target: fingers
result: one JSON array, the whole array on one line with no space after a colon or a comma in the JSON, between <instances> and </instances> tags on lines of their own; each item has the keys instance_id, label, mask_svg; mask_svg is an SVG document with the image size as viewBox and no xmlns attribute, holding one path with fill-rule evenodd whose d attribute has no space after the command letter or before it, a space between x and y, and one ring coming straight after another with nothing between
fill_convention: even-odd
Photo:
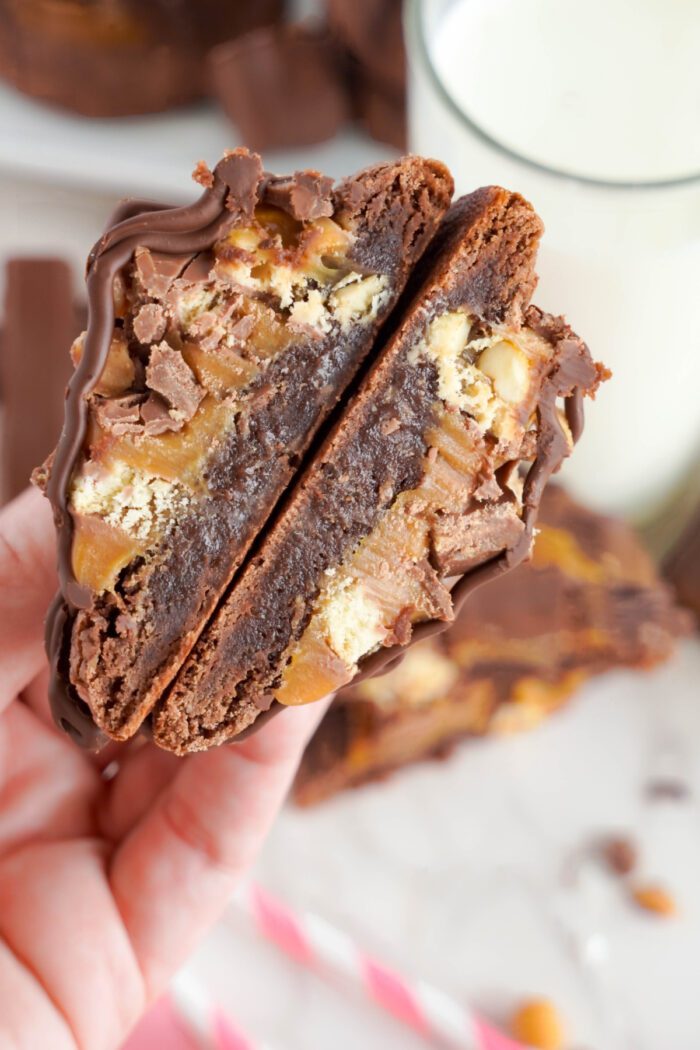
<instances>
[{"instance_id":1,"label":"fingers","mask_svg":"<svg viewBox=\"0 0 700 1050\"><path fill-rule=\"evenodd\" d=\"M75 1046L91 1050L115 1050L145 1007L144 987L133 952L106 878L106 851L103 845L88 839L32 844L0 860L0 937L32 975L60 1012L69 1031L74 1032ZM49 1038L29 1043L20 1041L19 1045L52 1048L60 1043Z\"/></svg>"},{"instance_id":2,"label":"fingers","mask_svg":"<svg viewBox=\"0 0 700 1050\"><path fill-rule=\"evenodd\" d=\"M45 661L43 649L43 628L46 611L57 586L55 567L55 538L49 505L36 490L28 489L0 512L0 711L37 675Z\"/></svg>"},{"instance_id":3,"label":"fingers","mask_svg":"<svg viewBox=\"0 0 700 1050\"><path fill-rule=\"evenodd\" d=\"M81 752L67 739L63 739L50 728L42 725L24 705L12 703L0 717L0 854L8 853L31 841L67 838L95 834L94 804L103 789L99 774Z\"/></svg>"},{"instance_id":4,"label":"fingers","mask_svg":"<svg viewBox=\"0 0 700 1050\"><path fill-rule=\"evenodd\" d=\"M158 748L149 742L117 758L119 770L114 780L110 783L98 815L100 829L105 838L113 842L121 841L153 804L162 791L182 768L183 760Z\"/></svg>"},{"instance_id":5,"label":"fingers","mask_svg":"<svg viewBox=\"0 0 700 1050\"><path fill-rule=\"evenodd\" d=\"M0 939L0 988L2 992L2 1013L0 1019L0 1034L6 1046L20 1048L28 1046L27 1019L32 1018L32 1036L35 1046L50 1047L54 1050L75 1050L75 1041L69 1025L58 1007L54 1005L31 970L12 954L7 946Z\"/></svg>"},{"instance_id":6,"label":"fingers","mask_svg":"<svg viewBox=\"0 0 700 1050\"><path fill-rule=\"evenodd\" d=\"M113 890L135 949L150 996L156 995L226 904L237 881L249 870L283 801L305 745L328 704L322 703L285 711L240 745L226 746L183 760L181 770L115 853L110 875Z\"/></svg>"}]
</instances>

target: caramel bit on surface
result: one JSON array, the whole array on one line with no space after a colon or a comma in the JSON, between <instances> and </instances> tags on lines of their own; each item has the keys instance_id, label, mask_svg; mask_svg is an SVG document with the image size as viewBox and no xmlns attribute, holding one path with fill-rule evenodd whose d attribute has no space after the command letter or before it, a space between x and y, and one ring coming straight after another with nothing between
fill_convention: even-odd
<instances>
[{"instance_id":1,"label":"caramel bit on surface","mask_svg":"<svg viewBox=\"0 0 700 1050\"><path fill-rule=\"evenodd\" d=\"M601 855L608 868L615 874L623 876L632 872L637 864L637 850L634 844L630 839L622 837L610 837L601 843Z\"/></svg>"},{"instance_id":2,"label":"caramel bit on surface","mask_svg":"<svg viewBox=\"0 0 700 1050\"><path fill-rule=\"evenodd\" d=\"M669 918L677 914L677 907L675 899L666 889L656 884L639 884L631 889L632 898L639 908L652 913L660 917Z\"/></svg>"},{"instance_id":3,"label":"caramel bit on surface","mask_svg":"<svg viewBox=\"0 0 700 1050\"><path fill-rule=\"evenodd\" d=\"M214 177L213 173L207 164L201 159L196 165L192 173L193 180L203 187L209 189L213 188L214 182Z\"/></svg>"},{"instance_id":4,"label":"caramel bit on surface","mask_svg":"<svg viewBox=\"0 0 700 1050\"><path fill-rule=\"evenodd\" d=\"M532 999L522 1003L513 1016L510 1025L513 1036L529 1046L541 1050L563 1050L565 1037L563 1026L557 1011L553 1004L548 999Z\"/></svg>"}]
</instances>

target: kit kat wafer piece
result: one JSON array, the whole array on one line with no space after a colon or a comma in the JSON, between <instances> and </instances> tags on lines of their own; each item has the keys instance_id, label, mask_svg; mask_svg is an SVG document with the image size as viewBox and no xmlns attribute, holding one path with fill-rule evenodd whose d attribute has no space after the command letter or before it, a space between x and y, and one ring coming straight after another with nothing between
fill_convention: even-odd
<instances>
[{"instance_id":1,"label":"kit kat wafer piece","mask_svg":"<svg viewBox=\"0 0 700 1050\"><path fill-rule=\"evenodd\" d=\"M371 168L338 184L312 170L281 178L264 174L259 156L242 149L228 153L212 172L200 165L196 177L206 188L198 204L170 210L143 203L125 207L119 222L103 236L91 255L88 272L89 330L72 348L77 370L70 385L64 430L48 474L47 489L59 530L60 593L49 619L48 647L54 670L52 698L57 721L85 743L96 743L96 726L118 740L135 733L186 655L299 464L313 436L358 369L451 200L452 180L444 166L415 156Z\"/></svg>"},{"instance_id":2,"label":"kit kat wafer piece","mask_svg":"<svg viewBox=\"0 0 700 1050\"><path fill-rule=\"evenodd\" d=\"M646 669L670 657L677 637L688 632L690 620L676 604L671 589L660 580L654 564L634 530L622 521L599 515L574 502L560 486L548 485L542 500L532 560L476 592L450 629L411 648L396 669L343 690L309 744L296 779L293 798L305 806L420 759L441 756L463 737L502 733L531 728L562 705L590 677L613 668Z\"/></svg>"},{"instance_id":3,"label":"kit kat wafer piece","mask_svg":"<svg viewBox=\"0 0 700 1050\"><path fill-rule=\"evenodd\" d=\"M408 642L449 623L472 589L518 564L529 553L539 500L546 481L568 453L582 426L581 395L594 392L603 371L593 363L586 346L563 322L528 305L535 284L534 261L542 226L530 205L516 194L490 186L460 200L451 210L416 277L413 298L401 313L393 336L344 411L252 559L232 587L153 716L154 739L162 746L182 754L228 740L255 723L262 711L314 701L349 683L359 673L370 674L397 655ZM522 460L533 460L523 485L517 470Z\"/></svg>"}]
</instances>

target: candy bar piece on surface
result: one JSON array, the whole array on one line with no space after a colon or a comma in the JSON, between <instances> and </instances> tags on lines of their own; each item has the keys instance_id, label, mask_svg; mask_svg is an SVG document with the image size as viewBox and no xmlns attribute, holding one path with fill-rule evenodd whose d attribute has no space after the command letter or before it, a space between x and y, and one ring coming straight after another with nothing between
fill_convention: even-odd
<instances>
[{"instance_id":1,"label":"candy bar piece on surface","mask_svg":"<svg viewBox=\"0 0 700 1050\"><path fill-rule=\"evenodd\" d=\"M293 789L296 802L311 805L345 788L382 776L396 768L427 757L442 755L462 737L530 728L565 702L588 677L616 667L648 668L669 657L677 637L689 630L689 620L676 605L670 588L660 581L653 563L633 530L622 521L600 516L575 503L560 486L549 485L542 500L532 560L475 593L450 629L411 648L396 669L381 677L365 680L342 691L308 746Z\"/></svg>"},{"instance_id":2,"label":"candy bar piece on surface","mask_svg":"<svg viewBox=\"0 0 700 1050\"><path fill-rule=\"evenodd\" d=\"M358 369L451 200L452 180L444 166L415 156L370 168L338 184L312 170L281 178L264 174L259 157L242 149L227 154L212 173L202 164L196 176L207 188L197 204L176 210L140 205L104 235L91 256L88 274L90 325L71 351L77 364L67 404L65 428L48 473L47 489L59 528L61 592L49 620L49 651L55 669L53 699L56 718L90 743L95 724L117 740L134 734L184 658L296 469L311 439Z\"/></svg>"},{"instance_id":3,"label":"candy bar piece on surface","mask_svg":"<svg viewBox=\"0 0 700 1050\"><path fill-rule=\"evenodd\" d=\"M232 587L153 716L154 738L161 746L182 753L225 741L253 724L263 710L314 701L349 683L359 673L371 674L408 642L451 621L471 589L520 562L529 553L539 499L545 482L567 454L582 425L581 394L594 391L604 372L564 322L528 305L535 284L534 261L542 226L532 207L517 194L489 186L455 203L414 277L411 301L402 309L393 334L285 504L257 552ZM523 482L517 470L522 460L534 461Z\"/></svg>"},{"instance_id":4,"label":"candy bar piece on surface","mask_svg":"<svg viewBox=\"0 0 700 1050\"><path fill-rule=\"evenodd\" d=\"M279 25L258 30L214 48L207 60L213 91L243 139L252 147L259 150L307 145L323 141L333 136L350 114L342 60L326 33L300 25Z\"/></svg>"}]
</instances>

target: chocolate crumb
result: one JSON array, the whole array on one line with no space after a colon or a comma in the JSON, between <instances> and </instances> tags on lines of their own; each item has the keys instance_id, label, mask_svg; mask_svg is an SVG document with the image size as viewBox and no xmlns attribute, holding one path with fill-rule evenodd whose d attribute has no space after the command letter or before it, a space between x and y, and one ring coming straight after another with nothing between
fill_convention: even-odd
<instances>
[{"instance_id":1,"label":"chocolate crumb","mask_svg":"<svg viewBox=\"0 0 700 1050\"><path fill-rule=\"evenodd\" d=\"M638 858L636 846L627 837L610 837L601 844L601 855L610 871L617 875L624 876L630 874L636 866Z\"/></svg>"},{"instance_id":2,"label":"chocolate crumb","mask_svg":"<svg viewBox=\"0 0 700 1050\"><path fill-rule=\"evenodd\" d=\"M214 185L214 176L212 171L204 161L200 160L197 164L192 174L193 180L203 187L209 189Z\"/></svg>"}]
</instances>

